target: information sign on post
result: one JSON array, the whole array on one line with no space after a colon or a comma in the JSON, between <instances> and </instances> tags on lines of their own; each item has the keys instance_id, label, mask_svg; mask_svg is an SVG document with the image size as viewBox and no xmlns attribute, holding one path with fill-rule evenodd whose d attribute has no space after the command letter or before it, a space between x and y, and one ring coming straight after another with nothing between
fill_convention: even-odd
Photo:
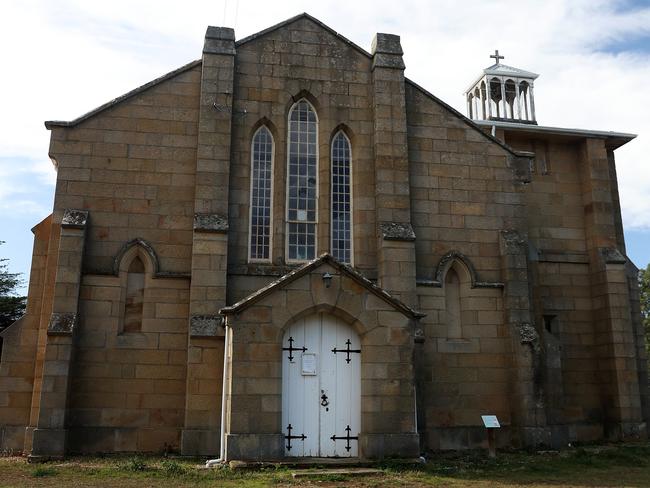
<instances>
[{"instance_id":1,"label":"information sign on post","mask_svg":"<svg viewBox=\"0 0 650 488\"><path fill-rule=\"evenodd\" d=\"M487 430L488 443L489 457L492 458L496 457L495 433L495 429L500 428L500 424L497 417L494 415L482 415L481 417L485 427Z\"/></svg>"}]
</instances>

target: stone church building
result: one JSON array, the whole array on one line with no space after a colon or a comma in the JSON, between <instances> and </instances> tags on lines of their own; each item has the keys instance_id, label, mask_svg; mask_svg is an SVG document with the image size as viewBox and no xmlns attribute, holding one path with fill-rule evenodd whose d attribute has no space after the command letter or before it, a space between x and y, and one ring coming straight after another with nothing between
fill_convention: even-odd
<instances>
[{"instance_id":1,"label":"stone church building","mask_svg":"<svg viewBox=\"0 0 650 488\"><path fill-rule=\"evenodd\" d=\"M533 93L536 74L502 64L500 55L466 90L468 118L405 77L399 36L377 33L368 52L305 13L239 41L231 28L208 27L201 58L140 87L72 121L46 121L51 134L50 156L58 174L52 214L35 226L27 314L0 334L0 451L21 451L36 458L60 457L68 453L167 451L229 459L279 459L289 456L414 457L423 451L477 447L486 443L481 415L496 415L502 425L495 436L500 446L559 446L569 442L647 437L648 381L635 268L626 256L613 151L635 137L628 134L538 126Z\"/></svg>"}]
</instances>

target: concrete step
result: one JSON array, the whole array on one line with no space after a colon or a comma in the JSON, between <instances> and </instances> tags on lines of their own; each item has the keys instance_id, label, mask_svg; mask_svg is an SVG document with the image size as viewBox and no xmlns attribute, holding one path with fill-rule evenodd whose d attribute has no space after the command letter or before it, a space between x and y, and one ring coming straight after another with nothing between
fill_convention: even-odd
<instances>
[{"instance_id":1,"label":"concrete step","mask_svg":"<svg viewBox=\"0 0 650 488\"><path fill-rule=\"evenodd\" d=\"M362 476L379 475L383 474L382 470L369 468L354 468L349 468L314 469L308 469L296 470L291 473L293 478L302 478L300 479L317 478L331 476Z\"/></svg>"},{"instance_id":2,"label":"concrete step","mask_svg":"<svg viewBox=\"0 0 650 488\"><path fill-rule=\"evenodd\" d=\"M229 467L234 470L249 470L262 469L272 467L281 467L300 470L318 469L353 468L371 468L380 463L375 460L368 460L356 458L287 458L263 462L255 461L245 461L233 460L228 463ZM416 459L397 459L391 460L391 464L406 466L420 465L420 461Z\"/></svg>"}]
</instances>

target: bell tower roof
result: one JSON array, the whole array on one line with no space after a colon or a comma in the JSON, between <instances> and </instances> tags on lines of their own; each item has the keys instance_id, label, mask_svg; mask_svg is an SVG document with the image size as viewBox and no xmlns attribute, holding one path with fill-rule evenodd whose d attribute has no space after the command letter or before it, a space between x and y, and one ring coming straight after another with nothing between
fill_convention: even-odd
<instances>
[{"instance_id":1,"label":"bell tower roof","mask_svg":"<svg viewBox=\"0 0 650 488\"><path fill-rule=\"evenodd\" d=\"M500 63L496 63L491 66L483 70L483 73L487 75L508 76L512 76L522 78L529 78L533 80L538 78L538 74L531 72L518 68L513 67Z\"/></svg>"},{"instance_id":2,"label":"bell tower roof","mask_svg":"<svg viewBox=\"0 0 650 488\"><path fill-rule=\"evenodd\" d=\"M482 74L470 86L465 93L467 104L468 117L474 120L499 120L511 122L530 124L536 124L533 88L534 82L539 75L529 71L503 64L499 61L506 58L495 49L495 54L489 56L495 59L495 63L482 70Z\"/></svg>"}]
</instances>

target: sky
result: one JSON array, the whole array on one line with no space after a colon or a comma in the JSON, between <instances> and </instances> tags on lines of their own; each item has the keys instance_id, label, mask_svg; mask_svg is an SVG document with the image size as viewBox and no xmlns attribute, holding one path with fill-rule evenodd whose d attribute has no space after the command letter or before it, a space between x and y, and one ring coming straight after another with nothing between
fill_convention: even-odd
<instances>
[{"instance_id":1,"label":"sky","mask_svg":"<svg viewBox=\"0 0 650 488\"><path fill-rule=\"evenodd\" d=\"M49 134L42 123L46 120L70 120L134 88L195 59L199 59L207 25L234 27L237 40L306 11L368 51L375 32L399 34L405 54L406 76L465 114L464 90L493 60L488 57L497 49L505 58L503 63L541 74L535 85L536 116L540 125L634 133L639 137L615 151L628 256L641 268L650 264L650 94L650 0L443 0L278 1L236 0L223 1L111 0L3 0L0 4L0 54L3 62L0 83L0 237L0 257L9 258L9 269L28 278L33 238L30 229L51 212L56 174L48 156Z\"/></svg>"}]
</instances>

